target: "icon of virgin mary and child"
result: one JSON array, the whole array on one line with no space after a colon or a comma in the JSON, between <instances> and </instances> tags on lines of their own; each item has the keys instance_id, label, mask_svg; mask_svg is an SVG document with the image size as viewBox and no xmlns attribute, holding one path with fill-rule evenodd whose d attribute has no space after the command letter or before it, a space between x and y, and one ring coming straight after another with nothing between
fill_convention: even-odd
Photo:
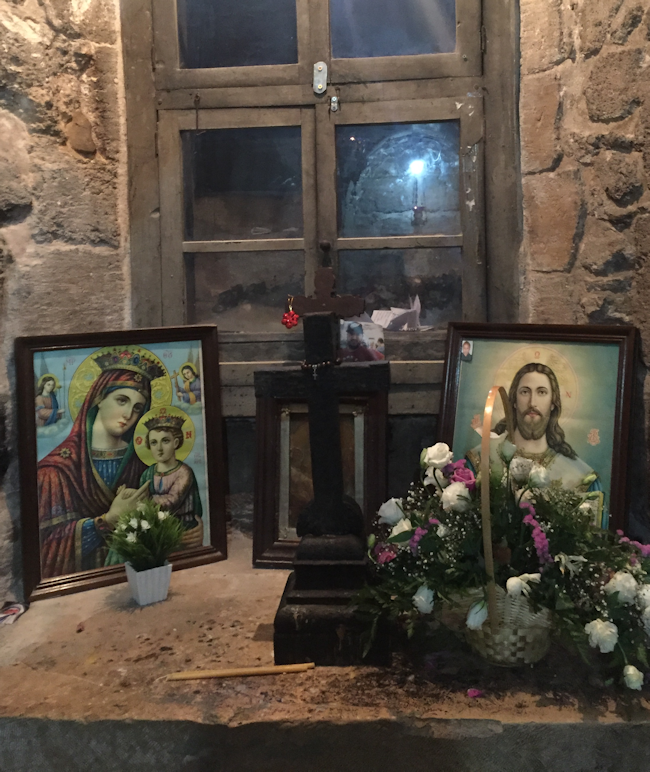
<instances>
[{"instance_id":1,"label":"icon of virgin mary and child","mask_svg":"<svg viewBox=\"0 0 650 772\"><path fill-rule=\"evenodd\" d=\"M37 464L37 484L42 578L48 578L100 567L110 563L106 539L121 515L134 509L139 501L151 495L152 480L147 477L148 468L135 452L133 439L136 423L151 407L153 381L168 375L161 361L153 353L137 346L125 346L121 348L104 349L92 357L98 375L85 396L68 437ZM193 539L196 526L186 532ZM162 494L169 494L164 484Z\"/></svg>"}]
</instances>

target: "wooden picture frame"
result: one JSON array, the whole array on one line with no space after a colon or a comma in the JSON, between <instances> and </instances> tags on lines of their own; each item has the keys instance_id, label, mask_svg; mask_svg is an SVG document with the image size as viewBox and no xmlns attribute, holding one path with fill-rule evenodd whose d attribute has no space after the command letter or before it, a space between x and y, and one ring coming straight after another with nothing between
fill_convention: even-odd
<instances>
[{"instance_id":1,"label":"wooden picture frame","mask_svg":"<svg viewBox=\"0 0 650 772\"><path fill-rule=\"evenodd\" d=\"M198 529L192 538L198 543L171 556L174 570L227 558L225 503L226 480L222 444L217 329L211 325L17 338L15 345L17 376L23 570L26 599L31 600L109 585L126 580L124 565L110 565L106 537L110 530L110 518L105 519L120 484L141 487L149 478L153 498L186 522L186 530ZM148 444L152 418L176 426L174 458L178 465L160 475Z\"/></svg>"},{"instance_id":2,"label":"wooden picture frame","mask_svg":"<svg viewBox=\"0 0 650 772\"><path fill-rule=\"evenodd\" d=\"M256 567L291 568L299 539L290 529L291 523L287 523L287 506L291 493L291 466L300 473L300 464L290 464L290 454L298 450L304 457L309 455L308 432L301 431L306 427L307 408L300 368L293 374L288 367L286 374L276 371L263 379L261 370L256 373L256 441L257 447L254 510L253 563ZM389 363L375 363L364 374L359 370L360 379L349 378L348 388L343 387L339 396L339 407L342 423L348 418L352 419L351 431L354 435L354 449L342 455L354 460L355 472L352 483L344 471L344 483L352 488L348 490L362 507L367 532L370 532L376 512L387 497L387 440ZM297 432L292 432L291 416L301 416L302 423ZM352 364L345 372L354 376L356 367ZM379 376L373 386L373 373ZM294 521L298 513L296 509L293 513Z\"/></svg>"},{"instance_id":3,"label":"wooden picture frame","mask_svg":"<svg viewBox=\"0 0 650 772\"><path fill-rule=\"evenodd\" d=\"M452 448L455 458L472 457L481 441L478 415L482 413L489 388L494 385L505 387L512 399L518 431L524 421L529 421L524 431L534 438L542 430L546 451L531 456L548 469L551 479L562 479L563 484L601 494L594 500L594 523L614 529L626 529L629 506L627 468L630 433L630 415L633 402L635 353L637 342L637 328L624 326L531 325L453 323L449 325L440 417L440 438ZM536 386L518 388L513 385L523 368L533 363L543 366L533 370L541 380L540 393L549 392L548 405L532 406L526 413L525 395L536 391ZM598 479L586 485L582 482L591 470L597 473ZM498 426L499 416L495 414L496 435L504 436ZM555 388L548 373L549 367L555 378ZM496 456L499 439L493 439ZM539 422L531 435L532 421Z\"/></svg>"}]
</instances>

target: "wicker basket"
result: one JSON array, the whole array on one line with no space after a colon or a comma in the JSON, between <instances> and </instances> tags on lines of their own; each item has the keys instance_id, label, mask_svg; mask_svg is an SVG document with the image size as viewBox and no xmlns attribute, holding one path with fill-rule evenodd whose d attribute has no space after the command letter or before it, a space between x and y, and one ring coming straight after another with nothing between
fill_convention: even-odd
<instances>
[{"instance_id":1,"label":"wicker basket","mask_svg":"<svg viewBox=\"0 0 650 772\"><path fill-rule=\"evenodd\" d=\"M527 600L523 595L516 598L509 597L502 588L497 587L495 627L493 631L489 621L484 622L481 628L474 630L466 629L466 638L473 650L492 664L503 666L521 666L535 663L545 656L550 646L551 615L547 608L533 613Z\"/></svg>"},{"instance_id":2,"label":"wicker basket","mask_svg":"<svg viewBox=\"0 0 650 772\"><path fill-rule=\"evenodd\" d=\"M483 541L485 565L488 581L486 587L488 618L479 630L466 630L467 640L474 650L491 663L504 666L517 666L530 664L538 661L547 653L550 643L551 614L547 608L533 613L525 596L509 597L503 588L496 586L494 579L494 566L490 506L489 468L490 438L494 405L497 395L501 397L505 413L508 437L514 437L514 421L507 395L503 387L492 386L486 401L483 424L480 471L484 483L481 487L481 502Z\"/></svg>"}]
</instances>

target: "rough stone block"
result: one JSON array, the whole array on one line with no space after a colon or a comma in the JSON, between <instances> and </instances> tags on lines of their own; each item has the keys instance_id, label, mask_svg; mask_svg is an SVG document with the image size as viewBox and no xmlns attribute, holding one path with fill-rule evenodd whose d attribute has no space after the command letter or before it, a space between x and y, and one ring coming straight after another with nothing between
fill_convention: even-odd
<instances>
[{"instance_id":1,"label":"rough stone block","mask_svg":"<svg viewBox=\"0 0 650 772\"><path fill-rule=\"evenodd\" d=\"M33 238L40 243L55 241L112 246L117 246L119 242L115 186L116 188L115 171L100 160L86 161L60 152L55 155L49 155L41 149L33 169L36 180L34 188L35 201L33 223Z\"/></svg>"},{"instance_id":2,"label":"rough stone block","mask_svg":"<svg viewBox=\"0 0 650 772\"><path fill-rule=\"evenodd\" d=\"M607 277L613 274L633 270L636 266L637 262L635 250L628 238L627 234L618 231L610 223L590 214L586 219L584 233L579 249L578 262L592 274L601 277Z\"/></svg>"},{"instance_id":3,"label":"rough stone block","mask_svg":"<svg viewBox=\"0 0 650 772\"><path fill-rule=\"evenodd\" d=\"M589 118L596 122L606 122L620 120L631 114L639 104L639 97L637 81L643 50L635 48L601 54L594 63L585 92L586 101Z\"/></svg>"},{"instance_id":4,"label":"rough stone block","mask_svg":"<svg viewBox=\"0 0 650 772\"><path fill-rule=\"evenodd\" d=\"M644 193L644 175L641 155L637 153L626 154L618 152L604 151L594 160L594 166L601 181L604 190L610 200L620 207L627 207L637 202Z\"/></svg>"},{"instance_id":5,"label":"rough stone block","mask_svg":"<svg viewBox=\"0 0 650 772\"><path fill-rule=\"evenodd\" d=\"M531 323L542 324L576 324L584 321L574 297L574 283L568 275L563 273L541 273L533 271L528 275L527 290L527 305L528 309L526 321Z\"/></svg>"},{"instance_id":6,"label":"rough stone block","mask_svg":"<svg viewBox=\"0 0 650 772\"><path fill-rule=\"evenodd\" d=\"M29 137L25 126L20 120L6 111L0 109L0 227L12 223L19 222L31 213L32 194L28 175L29 167L28 151L29 145Z\"/></svg>"},{"instance_id":7,"label":"rough stone block","mask_svg":"<svg viewBox=\"0 0 650 772\"><path fill-rule=\"evenodd\" d=\"M31 245L23 252L15 248L11 251L16 262L8 295L8 318L12 319L12 332L17 335L40 334L47 330L59 333L96 331L123 328L125 318L125 311L129 301L126 292L122 254L114 249L102 248L57 246L53 247Z\"/></svg>"},{"instance_id":8,"label":"rough stone block","mask_svg":"<svg viewBox=\"0 0 650 772\"><path fill-rule=\"evenodd\" d=\"M522 169L524 173L551 169L557 162L560 156L558 147L556 124L560 107L560 85L554 72L546 72L522 77L520 101L520 125L522 156Z\"/></svg>"},{"instance_id":9,"label":"rough stone block","mask_svg":"<svg viewBox=\"0 0 650 772\"><path fill-rule=\"evenodd\" d=\"M650 214L644 213L637 216L634 221L632 228L635 241L635 245L639 255L646 257L650 257Z\"/></svg>"},{"instance_id":10,"label":"rough stone block","mask_svg":"<svg viewBox=\"0 0 650 772\"><path fill-rule=\"evenodd\" d=\"M586 58L599 53L605 41L612 20L622 4L623 0L599 0L591 2L583 2L580 14L579 38L581 53Z\"/></svg>"},{"instance_id":11,"label":"rough stone block","mask_svg":"<svg viewBox=\"0 0 650 772\"><path fill-rule=\"evenodd\" d=\"M105 0L43 0L42 4L47 15L48 23L58 32L70 38L83 37L98 43L115 44L117 37L116 8L114 4Z\"/></svg>"},{"instance_id":12,"label":"rough stone block","mask_svg":"<svg viewBox=\"0 0 650 772\"><path fill-rule=\"evenodd\" d=\"M545 174L525 177L523 181L524 213L524 222L527 235L527 245L530 269L537 271L558 271L567 270L574 255L575 247L582 206L582 198L579 184L575 174L571 172Z\"/></svg>"},{"instance_id":13,"label":"rough stone block","mask_svg":"<svg viewBox=\"0 0 650 772\"><path fill-rule=\"evenodd\" d=\"M521 70L522 74L528 74L549 69L566 58L563 52L560 0L548 0L541 2L534 0L522 0L520 8Z\"/></svg>"},{"instance_id":14,"label":"rough stone block","mask_svg":"<svg viewBox=\"0 0 650 772\"><path fill-rule=\"evenodd\" d=\"M632 33L640 24L643 18L644 9L640 4L627 10L621 22L616 27L611 35L611 41L616 44L621 45L625 44Z\"/></svg>"}]
</instances>

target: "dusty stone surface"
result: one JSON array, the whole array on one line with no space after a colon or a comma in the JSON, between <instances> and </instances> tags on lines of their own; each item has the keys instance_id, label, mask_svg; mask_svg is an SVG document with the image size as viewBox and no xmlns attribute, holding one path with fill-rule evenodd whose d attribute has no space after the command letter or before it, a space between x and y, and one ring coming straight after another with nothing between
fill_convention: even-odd
<instances>
[{"instance_id":1,"label":"dusty stone surface","mask_svg":"<svg viewBox=\"0 0 650 772\"><path fill-rule=\"evenodd\" d=\"M524 221L531 244L531 259L536 271L566 270L574 255L574 247L579 220L582 197L578 180L574 173L557 172L545 175L526 176L523 181L524 211Z\"/></svg>"},{"instance_id":2,"label":"dusty stone surface","mask_svg":"<svg viewBox=\"0 0 650 772\"><path fill-rule=\"evenodd\" d=\"M633 695L616 687L605 688L560 652L531 670L495 668L452 646L413 661L398 656L392 669L363 667L319 668L299 674L168 682L164 676L175 671L272 665L272 622L288 572L251 569L251 539L235 531L231 536L228 561L174 573L168 601L139 609L130 598L126 584L61 598L39 601L13 626L0 628L0 677L4 686L0 699L0 717L18 716L92 721L106 719L181 720L236 726L262 721L355 722L367 720L452 719L488 719L505 722L597 722L648 721L650 705L645 694ZM467 689L483 690L482 697L469 698Z\"/></svg>"},{"instance_id":3,"label":"dusty stone surface","mask_svg":"<svg viewBox=\"0 0 650 772\"><path fill-rule=\"evenodd\" d=\"M127 324L129 307L126 242L127 225L120 200L126 197L122 78L119 67L118 0L0 0L0 235L0 330L3 342L0 363L0 476L4 476L7 456L15 459L16 447L13 394L13 339L18 335L121 328ZM15 467L0 494L0 599L20 595L19 549L20 517Z\"/></svg>"},{"instance_id":4,"label":"dusty stone surface","mask_svg":"<svg viewBox=\"0 0 650 772\"><path fill-rule=\"evenodd\" d=\"M590 119L595 122L605 122L623 119L632 113L639 103L637 81L642 58L642 49L634 48L620 51L612 51L602 54L594 63L585 92L587 107Z\"/></svg>"},{"instance_id":5,"label":"dusty stone surface","mask_svg":"<svg viewBox=\"0 0 650 772\"><path fill-rule=\"evenodd\" d=\"M561 0L550 0L544 3L539 3L534 0L523 0L520 4L521 45L521 61L522 73L529 74L546 70L558 64L565 59L561 18Z\"/></svg>"},{"instance_id":6,"label":"dusty stone surface","mask_svg":"<svg viewBox=\"0 0 650 772\"><path fill-rule=\"evenodd\" d=\"M527 172L536 172L552 169L560 159L560 154L556 132L556 124L561 106L559 81L554 72L531 75L523 82L520 98L520 111L521 131L527 138L527 143L522 149L522 171Z\"/></svg>"}]
</instances>

